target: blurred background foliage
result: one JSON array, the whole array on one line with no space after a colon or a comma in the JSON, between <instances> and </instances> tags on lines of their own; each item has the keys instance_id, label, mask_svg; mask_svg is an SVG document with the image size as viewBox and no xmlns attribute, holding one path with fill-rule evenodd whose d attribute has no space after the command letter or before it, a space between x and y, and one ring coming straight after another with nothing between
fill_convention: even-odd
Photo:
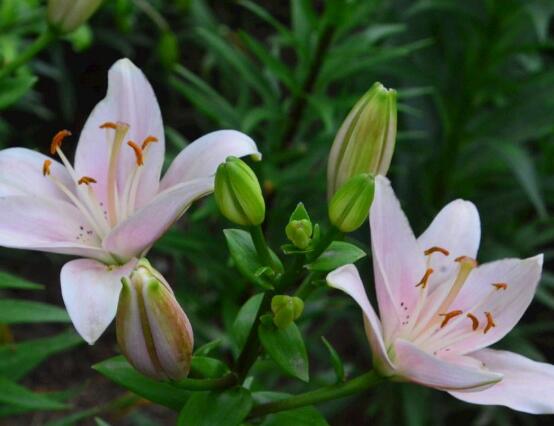
<instances>
[{"instance_id":1,"label":"blurred background foliage","mask_svg":"<svg viewBox=\"0 0 554 426\"><path fill-rule=\"evenodd\" d=\"M107 68L117 59L126 55L145 71L158 96L165 120L168 162L188 141L217 128L237 128L254 137L265 157L256 167L269 205L266 231L275 249L285 242L284 227L295 204L303 200L311 216L326 226L325 172L326 158L335 133L353 103L377 80L399 91L399 136L390 176L410 220L419 234L444 203L458 197L474 200L481 212L483 235L479 261L511 256L522 257L545 252L546 270L535 301L522 322L501 344L538 360L554 361L554 275L551 271L554 244L554 77L551 20L554 4L551 0L337 0L317 1L108 0L86 26L52 44L26 66L0 80L0 147L25 146L45 152L53 134L64 127L78 133L92 107L105 93ZM0 417L0 424L105 424L160 425L175 422L174 414L151 406L100 377L90 366L117 352L112 329L93 347L85 347L67 326L57 280L63 256L4 250L0 251L2 275L0 279ZM172 283L194 327L197 347L218 339L210 355L229 362L234 348L229 336L237 310L255 291L232 268L221 231L230 225L219 217L213 198L195 206L152 251L150 258ZM385 385L376 390L319 407L331 425L526 425L551 424L549 417L531 417L498 407L479 407L458 402L446 394L409 385ZM324 289L311 297L299 323L309 350L313 386L333 382L333 366L321 336L325 336L343 358L348 376L370 369L371 358L358 309L344 295ZM45 29L45 4L37 0L1 0L0 5L0 64L9 62ZM252 389L295 392L306 386L279 376L270 360L257 362ZM368 249L369 237L366 226L354 236ZM367 258L359 265L369 284L371 273ZM26 280L43 284L42 290Z\"/></svg>"}]
</instances>

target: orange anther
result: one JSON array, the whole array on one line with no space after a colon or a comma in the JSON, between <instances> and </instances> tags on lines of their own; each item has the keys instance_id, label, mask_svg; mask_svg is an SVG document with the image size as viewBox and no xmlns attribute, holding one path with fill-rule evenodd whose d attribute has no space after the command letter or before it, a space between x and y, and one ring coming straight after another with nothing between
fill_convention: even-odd
<instances>
[{"instance_id":1,"label":"orange anther","mask_svg":"<svg viewBox=\"0 0 554 426\"><path fill-rule=\"evenodd\" d=\"M67 136L71 136L73 134L68 130L64 129L56 133L52 140L50 148L50 152L52 155L56 154L57 150L60 148L63 141Z\"/></svg>"},{"instance_id":2,"label":"orange anther","mask_svg":"<svg viewBox=\"0 0 554 426\"><path fill-rule=\"evenodd\" d=\"M487 318L487 323L484 329L484 333L486 334L491 328L496 327L496 325L493 319L493 317L491 313L489 312L485 312L486 320Z\"/></svg>"},{"instance_id":3,"label":"orange anther","mask_svg":"<svg viewBox=\"0 0 554 426\"><path fill-rule=\"evenodd\" d=\"M477 267L477 265L478 265L476 260L468 256L460 256L456 258L455 261L461 263L467 263L469 264L473 267Z\"/></svg>"},{"instance_id":4,"label":"orange anther","mask_svg":"<svg viewBox=\"0 0 554 426\"><path fill-rule=\"evenodd\" d=\"M498 290L506 290L508 287L507 283L493 283L492 286L496 288Z\"/></svg>"},{"instance_id":5,"label":"orange anther","mask_svg":"<svg viewBox=\"0 0 554 426\"><path fill-rule=\"evenodd\" d=\"M451 319L462 314L463 312L460 310L455 310L450 312L442 314L439 314L439 316L443 316L444 317L443 322L442 322L440 327L442 328L447 325L447 324L450 320Z\"/></svg>"},{"instance_id":6,"label":"orange anther","mask_svg":"<svg viewBox=\"0 0 554 426\"><path fill-rule=\"evenodd\" d=\"M143 151L144 151L147 146L152 143L158 142L158 140L156 137L152 136L147 136L143 141L141 147Z\"/></svg>"},{"instance_id":7,"label":"orange anther","mask_svg":"<svg viewBox=\"0 0 554 426\"><path fill-rule=\"evenodd\" d=\"M103 129L117 129L117 124L113 122L106 122L99 126L99 127Z\"/></svg>"},{"instance_id":8,"label":"orange anther","mask_svg":"<svg viewBox=\"0 0 554 426\"><path fill-rule=\"evenodd\" d=\"M450 254L448 250L444 248L438 246L434 246L424 251L424 254L427 256L433 253L437 252L441 253L446 256L447 256Z\"/></svg>"},{"instance_id":9,"label":"orange anther","mask_svg":"<svg viewBox=\"0 0 554 426\"><path fill-rule=\"evenodd\" d=\"M43 164L42 172L44 176L47 176L51 174L50 167L52 163L52 160L48 159L46 159Z\"/></svg>"},{"instance_id":10,"label":"orange anther","mask_svg":"<svg viewBox=\"0 0 554 426\"><path fill-rule=\"evenodd\" d=\"M472 328L474 332L479 326L479 322L478 318L474 315L470 313L469 312L466 316L472 321Z\"/></svg>"},{"instance_id":11,"label":"orange anther","mask_svg":"<svg viewBox=\"0 0 554 426\"><path fill-rule=\"evenodd\" d=\"M128 145L133 149L136 157L136 160L137 166L142 166L144 158L143 157L143 153L141 147L132 141L128 141Z\"/></svg>"},{"instance_id":12,"label":"orange anther","mask_svg":"<svg viewBox=\"0 0 554 426\"><path fill-rule=\"evenodd\" d=\"M416 284L416 287L422 286L423 289L425 289L427 285L428 280L431 274L434 272L432 268L428 268L425 272L422 278L418 284Z\"/></svg>"},{"instance_id":13,"label":"orange anther","mask_svg":"<svg viewBox=\"0 0 554 426\"><path fill-rule=\"evenodd\" d=\"M90 185L91 183L95 183L97 182L94 178L86 176L84 176L80 178L78 182L79 185L83 184Z\"/></svg>"}]
</instances>

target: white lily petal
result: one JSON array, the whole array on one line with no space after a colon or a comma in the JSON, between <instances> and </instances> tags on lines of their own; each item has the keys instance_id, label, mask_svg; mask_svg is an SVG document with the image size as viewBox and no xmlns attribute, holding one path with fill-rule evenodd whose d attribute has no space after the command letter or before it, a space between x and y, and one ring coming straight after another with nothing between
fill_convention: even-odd
<instances>
[{"instance_id":1,"label":"white lily petal","mask_svg":"<svg viewBox=\"0 0 554 426\"><path fill-rule=\"evenodd\" d=\"M150 203L139 210L131 217L114 228L104 241L103 246L106 251L114 253L124 258L139 256L167 231L170 226L188 209L193 201L213 191L213 178L204 178L191 181L175 186L161 193Z\"/></svg>"},{"instance_id":2,"label":"white lily petal","mask_svg":"<svg viewBox=\"0 0 554 426\"><path fill-rule=\"evenodd\" d=\"M554 366L546 363L537 362L512 352L484 349L470 355L483 363L489 368L504 375L500 382L485 390L474 392L449 392L455 397L467 402L485 405L503 405L519 411L534 414L554 414L554 399L553 395L554 385Z\"/></svg>"},{"instance_id":3,"label":"white lily petal","mask_svg":"<svg viewBox=\"0 0 554 426\"><path fill-rule=\"evenodd\" d=\"M228 156L243 157L249 155L256 156L259 160L261 156L255 143L250 137L243 133L233 130L221 130L209 133L192 142L175 158L162 180L160 186L160 190L164 190L180 183L199 178L208 177L214 175L219 164L225 161Z\"/></svg>"},{"instance_id":4,"label":"white lily petal","mask_svg":"<svg viewBox=\"0 0 554 426\"><path fill-rule=\"evenodd\" d=\"M136 263L135 259L120 267L109 266L90 259L78 259L66 263L61 271L61 282L62 296L69 315L78 333L91 345L97 340L115 317L121 285L121 278L130 274Z\"/></svg>"}]
</instances>

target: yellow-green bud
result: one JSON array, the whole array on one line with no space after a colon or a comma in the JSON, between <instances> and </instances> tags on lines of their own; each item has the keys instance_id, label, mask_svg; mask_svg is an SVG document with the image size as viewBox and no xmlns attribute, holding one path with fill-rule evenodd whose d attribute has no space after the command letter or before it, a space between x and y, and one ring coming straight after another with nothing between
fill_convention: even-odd
<instances>
[{"instance_id":1,"label":"yellow-green bud","mask_svg":"<svg viewBox=\"0 0 554 426\"><path fill-rule=\"evenodd\" d=\"M87 21L91 17L101 4L103 0L48 0L48 20L51 26L63 34L71 32L75 30Z\"/></svg>"},{"instance_id":2,"label":"yellow-green bud","mask_svg":"<svg viewBox=\"0 0 554 426\"><path fill-rule=\"evenodd\" d=\"M397 121L396 90L387 90L381 83L375 83L371 88L355 105L341 126L335 138L329 156L327 174L327 186L329 199L347 181L352 177L362 173L369 173L373 175L386 175L390 165L395 145Z\"/></svg>"},{"instance_id":3,"label":"yellow-green bud","mask_svg":"<svg viewBox=\"0 0 554 426\"><path fill-rule=\"evenodd\" d=\"M291 243L295 245L298 248L303 250L307 248L311 242L311 238L313 230L312 224L309 220L305 219L299 220L293 220L288 223L285 229L286 234Z\"/></svg>"},{"instance_id":4,"label":"yellow-green bud","mask_svg":"<svg viewBox=\"0 0 554 426\"><path fill-rule=\"evenodd\" d=\"M274 324L279 328L283 329L299 318L303 311L304 304L301 298L284 295L277 295L272 298L271 305L271 309L274 315L273 320Z\"/></svg>"},{"instance_id":5,"label":"yellow-green bud","mask_svg":"<svg viewBox=\"0 0 554 426\"><path fill-rule=\"evenodd\" d=\"M187 376L191 364L194 341L192 328L186 315L176 299L169 285L160 273L154 269L146 259L141 259L129 278L122 278L123 285L119 301L116 319L116 330L118 343L122 352L132 365L143 374L156 379L169 379L178 380Z\"/></svg>"},{"instance_id":6,"label":"yellow-green bud","mask_svg":"<svg viewBox=\"0 0 554 426\"><path fill-rule=\"evenodd\" d=\"M265 203L258 179L250 167L243 161L235 157L228 157L224 163L220 164L217 170L215 180L215 189L214 193L216 202L222 214L232 222L240 225L247 226L259 225L265 220Z\"/></svg>"},{"instance_id":7,"label":"yellow-green bud","mask_svg":"<svg viewBox=\"0 0 554 426\"><path fill-rule=\"evenodd\" d=\"M331 223L342 232L351 232L359 228L368 217L370 208L374 197L374 178L369 174L366 173L355 176L345 183L333 196L329 204L329 218Z\"/></svg>"}]
</instances>

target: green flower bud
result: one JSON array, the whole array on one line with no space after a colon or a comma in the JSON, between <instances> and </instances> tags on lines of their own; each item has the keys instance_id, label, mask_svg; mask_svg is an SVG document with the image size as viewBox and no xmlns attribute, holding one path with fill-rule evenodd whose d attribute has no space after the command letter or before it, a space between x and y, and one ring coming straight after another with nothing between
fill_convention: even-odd
<instances>
[{"instance_id":1,"label":"green flower bud","mask_svg":"<svg viewBox=\"0 0 554 426\"><path fill-rule=\"evenodd\" d=\"M293 220L288 223L285 229L286 234L288 239L298 248L303 250L307 248L311 242L311 238L313 230L312 223L306 219L300 220Z\"/></svg>"},{"instance_id":2,"label":"green flower bud","mask_svg":"<svg viewBox=\"0 0 554 426\"><path fill-rule=\"evenodd\" d=\"M334 194L329 204L329 218L331 223L342 232L351 232L359 228L368 217L370 208L374 197L374 178L368 173L355 176L348 181Z\"/></svg>"},{"instance_id":3,"label":"green flower bud","mask_svg":"<svg viewBox=\"0 0 554 426\"><path fill-rule=\"evenodd\" d=\"M373 175L386 175L390 165L395 145L397 121L396 90L387 90L381 83L375 83L371 88L356 104L348 115L337 133L331 149L328 162L327 177L328 196L330 199L342 185L352 177L362 173L369 173Z\"/></svg>"},{"instance_id":4,"label":"green flower bud","mask_svg":"<svg viewBox=\"0 0 554 426\"><path fill-rule=\"evenodd\" d=\"M154 269L146 259L141 259L129 278L122 278L123 285L119 301L116 319L116 330L118 343L123 354L136 369L147 376L158 379L168 379L178 380L187 376L191 365L193 345L193 332L189 320L176 299L169 285L160 273Z\"/></svg>"},{"instance_id":5,"label":"green flower bud","mask_svg":"<svg viewBox=\"0 0 554 426\"><path fill-rule=\"evenodd\" d=\"M228 157L224 163L220 164L217 170L215 180L215 199L220 210L223 215L232 222L245 226L252 226L261 224L265 218L265 203L257 177L249 166L243 161L235 157Z\"/></svg>"},{"instance_id":6,"label":"green flower bud","mask_svg":"<svg viewBox=\"0 0 554 426\"><path fill-rule=\"evenodd\" d=\"M274 324L279 328L283 329L299 318L303 311L304 304L301 298L284 295L277 295L272 298L271 305L271 309L274 315L273 320Z\"/></svg>"},{"instance_id":7,"label":"green flower bud","mask_svg":"<svg viewBox=\"0 0 554 426\"><path fill-rule=\"evenodd\" d=\"M84 23L91 17L101 4L103 0L48 0L48 21L56 30L64 34L74 31Z\"/></svg>"}]
</instances>

